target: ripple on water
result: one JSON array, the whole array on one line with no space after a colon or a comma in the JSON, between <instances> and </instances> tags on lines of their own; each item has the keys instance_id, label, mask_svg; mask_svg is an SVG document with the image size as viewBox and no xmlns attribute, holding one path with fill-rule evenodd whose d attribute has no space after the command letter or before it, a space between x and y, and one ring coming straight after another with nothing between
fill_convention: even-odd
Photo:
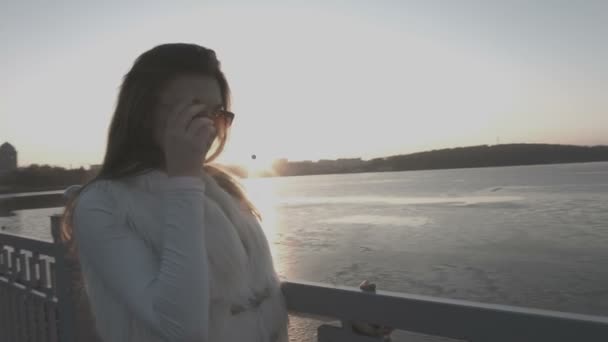
<instances>
[{"instance_id":1,"label":"ripple on water","mask_svg":"<svg viewBox=\"0 0 608 342\"><path fill-rule=\"evenodd\" d=\"M496 196L482 195L480 196L458 196L418 197L386 196L345 196L323 197L296 197L286 198L280 203L283 205L292 206L307 205L330 204L374 204L397 205L431 205L436 204L459 205L470 205L488 203L496 203L520 201L525 197L517 196Z\"/></svg>"},{"instance_id":2,"label":"ripple on water","mask_svg":"<svg viewBox=\"0 0 608 342\"><path fill-rule=\"evenodd\" d=\"M350 216L346 216L328 219L320 222L335 224L357 224L389 226L404 226L417 227L424 226L431 221L428 217L387 216L379 215L354 215Z\"/></svg>"}]
</instances>

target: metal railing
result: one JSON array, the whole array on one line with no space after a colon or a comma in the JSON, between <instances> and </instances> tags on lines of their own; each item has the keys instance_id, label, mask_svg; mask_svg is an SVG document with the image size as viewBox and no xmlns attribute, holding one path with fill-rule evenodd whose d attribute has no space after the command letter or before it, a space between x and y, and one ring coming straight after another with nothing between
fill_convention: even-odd
<instances>
[{"instance_id":1,"label":"metal railing","mask_svg":"<svg viewBox=\"0 0 608 342\"><path fill-rule=\"evenodd\" d=\"M339 322L339 324L321 324L318 329L318 342L361 342L382 341L381 337L366 337L353 333L353 322L366 322L406 331L467 341L523 342L562 341L608 342L608 317L602 317L440 298L380 291L376 293L363 292L359 289L307 282L290 282L283 283L282 287L290 314ZM59 341L64 342L91 341L82 331L87 322L82 319L86 315L76 301L72 290L74 275L62 244L4 234L0 234L0 341ZM51 216L51 228L56 238L60 223L60 216ZM56 203L45 203L51 206L63 206L62 200L56 199Z\"/></svg>"},{"instance_id":2,"label":"metal railing","mask_svg":"<svg viewBox=\"0 0 608 342\"><path fill-rule=\"evenodd\" d=\"M61 341L59 331L59 310L60 294L56 291L59 287L56 280L61 277L56 268L56 250L54 245L49 242L15 236L0 234L0 341Z\"/></svg>"},{"instance_id":3,"label":"metal railing","mask_svg":"<svg viewBox=\"0 0 608 342\"><path fill-rule=\"evenodd\" d=\"M502 305L480 303L461 300L446 299L427 296L387 292L366 293L354 288L307 282L287 282L282 285L290 313L311 317L318 316L342 320L342 326L324 325L319 326L319 341L378 341L382 339L362 338L353 333L349 321L367 322L411 332L466 341L520 342L559 341L604 342L608 341L608 318L602 317Z\"/></svg>"}]
</instances>

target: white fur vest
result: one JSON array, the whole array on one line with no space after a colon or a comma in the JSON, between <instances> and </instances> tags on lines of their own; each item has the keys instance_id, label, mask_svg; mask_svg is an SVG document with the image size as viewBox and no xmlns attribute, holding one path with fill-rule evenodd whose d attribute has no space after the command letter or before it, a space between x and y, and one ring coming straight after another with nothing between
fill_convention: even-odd
<instances>
[{"instance_id":1,"label":"white fur vest","mask_svg":"<svg viewBox=\"0 0 608 342\"><path fill-rule=\"evenodd\" d=\"M210 176L204 175L203 179L205 192L204 233L209 269L209 323L208 330L209 342L287 342L287 314L279 280L274 268L268 242L257 219L219 186ZM163 210L158 190L169 179L163 172L152 171L125 181L99 181L89 186L81 196L88 192L89 202L94 202L97 195L111 196L120 212L115 214L117 224L122 224L144 242L155 257L149 259L150 267L160 268L160 252L163 245ZM167 341L150 329L129 310L104 283L103 276L92 267L90 262L83 258L81 265L87 294L90 301L98 332L104 342L146 342ZM74 229L86 231L86 218Z\"/></svg>"}]
</instances>

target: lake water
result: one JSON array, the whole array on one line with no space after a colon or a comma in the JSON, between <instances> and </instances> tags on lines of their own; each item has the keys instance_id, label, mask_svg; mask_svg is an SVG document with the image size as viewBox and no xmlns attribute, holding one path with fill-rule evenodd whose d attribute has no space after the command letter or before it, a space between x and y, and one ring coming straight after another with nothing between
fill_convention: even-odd
<instances>
[{"instance_id":1,"label":"lake water","mask_svg":"<svg viewBox=\"0 0 608 342\"><path fill-rule=\"evenodd\" d=\"M246 180L246 187L264 215L264 228L271 244L278 272L286 278L356 286L365 278L377 282L379 289L452 298L498 303L608 316L608 163L588 163L535 166L293 177ZM7 232L45 238L50 238L48 217L58 209L21 211L14 217L0 219Z\"/></svg>"}]
</instances>

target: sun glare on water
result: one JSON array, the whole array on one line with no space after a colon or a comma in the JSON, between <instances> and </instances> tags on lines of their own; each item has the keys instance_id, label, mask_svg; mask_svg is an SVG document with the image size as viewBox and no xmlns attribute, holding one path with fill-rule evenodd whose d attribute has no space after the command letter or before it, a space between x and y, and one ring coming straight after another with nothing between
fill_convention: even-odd
<instances>
[{"instance_id":1,"label":"sun glare on water","mask_svg":"<svg viewBox=\"0 0 608 342\"><path fill-rule=\"evenodd\" d=\"M276 258L280 252L277 248L277 243L280 239L278 212L279 198L277 192L277 184L276 179L270 178L257 178L255 179L246 179L243 183L248 196L262 215L262 227L269 243L272 255Z\"/></svg>"},{"instance_id":2,"label":"sun glare on water","mask_svg":"<svg viewBox=\"0 0 608 342\"><path fill-rule=\"evenodd\" d=\"M257 177L257 176L270 174L272 171L272 166L273 160L269 158L265 158L264 156L260 156L253 153L248 159L243 161L239 164L247 170L249 177Z\"/></svg>"}]
</instances>

